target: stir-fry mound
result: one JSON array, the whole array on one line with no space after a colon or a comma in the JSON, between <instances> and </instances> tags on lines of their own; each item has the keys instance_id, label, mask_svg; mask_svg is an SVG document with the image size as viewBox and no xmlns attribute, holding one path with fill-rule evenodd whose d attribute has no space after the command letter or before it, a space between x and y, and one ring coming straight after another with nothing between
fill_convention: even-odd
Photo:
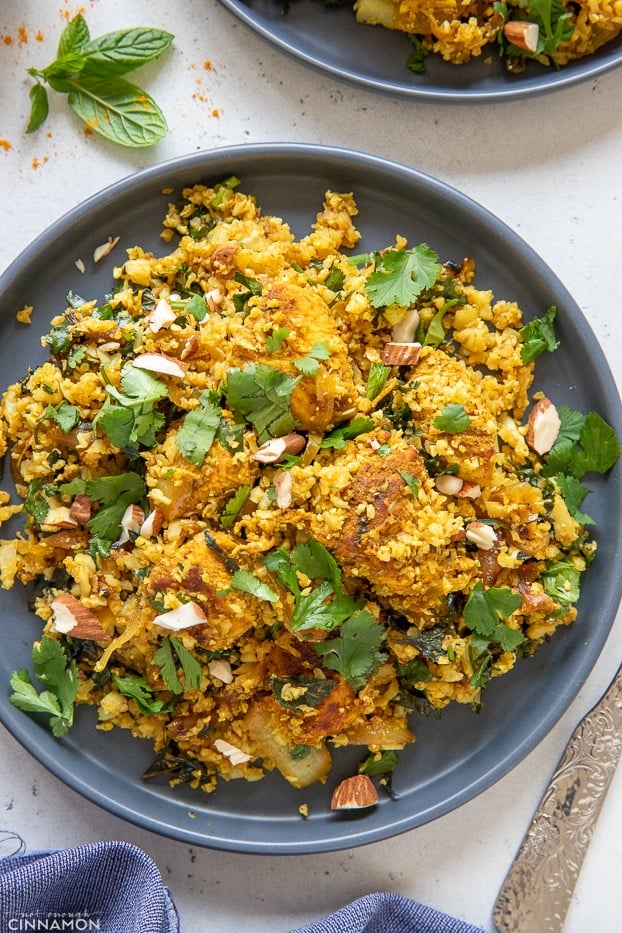
<instances>
[{"instance_id":1,"label":"stir-fry mound","mask_svg":"<svg viewBox=\"0 0 622 933\"><path fill-rule=\"evenodd\" d=\"M255 780L276 767L295 787L327 779L333 746L360 745L376 756L413 742L411 712L436 713L453 700L479 708L483 687L575 619L580 577L593 553L574 494L571 504L546 457L569 421L586 445L588 418L529 395L537 353L555 348L554 308L525 326L518 305L473 286L474 261L443 264L426 244L410 247L401 236L378 252L347 258L358 239L353 195L329 192L310 234L297 241L284 221L263 214L234 178L212 188L194 186L169 208L162 235L173 251L159 256L134 245L114 273L115 289L102 305L74 294L43 340L50 358L5 391L1 406L2 450L8 448L20 505L3 493L2 520L22 510L23 529L0 545L1 586L35 583L34 607L45 626L32 658L61 658L70 679L50 720L58 736L72 723L72 670L76 703L96 705L100 730L120 726L152 741L158 758L153 771L213 791L219 777ZM27 709L38 709L36 690L27 676L15 674L13 702Z\"/></svg>"},{"instance_id":2,"label":"stir-fry mound","mask_svg":"<svg viewBox=\"0 0 622 933\"><path fill-rule=\"evenodd\" d=\"M497 43L510 71L524 70L527 60L534 59L545 65L560 66L593 53L606 43L616 38L622 28L622 0L552 0L508 0L502 3L483 2L479 0L356 0L354 7L357 20L361 23L381 26L407 33L420 43L422 53L434 53L451 63L462 64L478 56L493 54Z\"/></svg>"}]
</instances>

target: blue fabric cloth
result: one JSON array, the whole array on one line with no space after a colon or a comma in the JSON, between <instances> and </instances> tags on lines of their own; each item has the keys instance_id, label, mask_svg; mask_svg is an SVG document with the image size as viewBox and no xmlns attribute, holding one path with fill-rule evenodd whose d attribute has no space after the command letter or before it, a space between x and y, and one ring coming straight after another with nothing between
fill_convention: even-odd
<instances>
[{"instance_id":1,"label":"blue fabric cloth","mask_svg":"<svg viewBox=\"0 0 622 933\"><path fill-rule=\"evenodd\" d=\"M100 933L180 933L179 919L173 902L153 861L137 847L124 842L99 842L62 850L26 854L22 852L0 859L0 932L5 933L28 930L96 931Z\"/></svg>"},{"instance_id":2,"label":"blue fabric cloth","mask_svg":"<svg viewBox=\"0 0 622 933\"><path fill-rule=\"evenodd\" d=\"M181 928L176 908L155 864L142 850L128 843L114 841L93 843L62 850L26 853L19 837L7 836L0 843L13 842L13 854L0 858L0 933L17 933L28 930L96 931L100 933L180 933ZM393 893L374 893L356 900L330 916L290 933L485 933L481 929L412 900Z\"/></svg>"},{"instance_id":3,"label":"blue fabric cloth","mask_svg":"<svg viewBox=\"0 0 622 933\"><path fill-rule=\"evenodd\" d=\"M394 893L374 893L360 898L328 917L291 933L485 933L482 929L474 926L410 899Z\"/></svg>"}]
</instances>

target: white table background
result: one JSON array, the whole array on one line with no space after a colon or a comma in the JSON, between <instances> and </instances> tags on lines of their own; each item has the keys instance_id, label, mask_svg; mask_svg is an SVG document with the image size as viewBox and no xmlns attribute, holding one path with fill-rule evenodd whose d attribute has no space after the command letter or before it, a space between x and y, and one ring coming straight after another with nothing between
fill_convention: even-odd
<instances>
[{"instance_id":1,"label":"white table background","mask_svg":"<svg viewBox=\"0 0 622 933\"><path fill-rule=\"evenodd\" d=\"M5 267L29 242L68 209L109 184L145 166L194 151L243 143L283 141L340 145L401 161L447 181L491 210L527 240L561 278L584 310L619 381L621 373L622 319L619 282L622 265L622 69L593 81L529 100L497 104L437 105L376 94L333 79L292 59L253 34L213 0L89 0L80 5L66 0L0 0L0 35L14 41L0 41L0 266ZM513 772L459 810L394 839L338 853L297 856L252 856L200 849L166 839L117 819L88 802L46 772L4 729L0 729L0 828L18 832L32 849L65 846L103 839L123 839L137 844L156 861L180 911L184 933L207 930L285 933L376 889L410 896L493 931L491 911L499 887L574 725L604 691L622 656L622 620L618 617L603 653L570 709L550 734ZM165 28L177 35L174 47L160 63L148 66L135 76L164 108L171 132L153 149L128 151L86 135L60 95L54 95L48 122L36 135L24 135L29 108L27 67L48 65L67 17L82 9L93 35L137 25ZM569 933L620 931L619 889L622 872L622 775L620 771L607 799L581 874L565 929Z\"/></svg>"}]
</instances>

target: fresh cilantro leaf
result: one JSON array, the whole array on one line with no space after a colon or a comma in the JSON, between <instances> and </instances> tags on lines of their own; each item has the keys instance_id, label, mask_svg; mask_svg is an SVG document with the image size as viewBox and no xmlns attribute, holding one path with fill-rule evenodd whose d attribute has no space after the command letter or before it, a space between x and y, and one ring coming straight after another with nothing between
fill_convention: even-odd
<instances>
[{"instance_id":1,"label":"fresh cilantro leaf","mask_svg":"<svg viewBox=\"0 0 622 933\"><path fill-rule=\"evenodd\" d=\"M542 317L532 319L520 329L519 333L523 340L521 348L521 359L524 364L530 363L542 353L546 351L552 352L558 347L559 343L554 330L554 322L558 309L552 305Z\"/></svg>"},{"instance_id":2,"label":"fresh cilantro leaf","mask_svg":"<svg viewBox=\"0 0 622 933\"><path fill-rule=\"evenodd\" d=\"M48 636L44 635L40 642L34 644L32 655L35 677L47 689L38 693L25 669L13 673L10 684L14 691L10 697L11 703L24 711L47 713L50 717L50 724L53 734L57 737L64 735L73 723L75 697L79 686L77 666L73 659L69 660L60 642Z\"/></svg>"},{"instance_id":3,"label":"fresh cilantro leaf","mask_svg":"<svg viewBox=\"0 0 622 933\"><path fill-rule=\"evenodd\" d=\"M239 314L245 311L248 300L254 296L259 296L263 293L261 283L257 280L238 271L234 275L235 281L245 287L244 291L233 294L233 301L235 309Z\"/></svg>"},{"instance_id":4,"label":"fresh cilantro leaf","mask_svg":"<svg viewBox=\"0 0 622 933\"><path fill-rule=\"evenodd\" d=\"M438 416L433 420L433 426L439 430L452 434L464 432L469 428L471 421L462 404L454 403L448 403L442 410Z\"/></svg>"},{"instance_id":5,"label":"fresh cilantro leaf","mask_svg":"<svg viewBox=\"0 0 622 933\"><path fill-rule=\"evenodd\" d=\"M554 57L560 43L568 41L574 33L574 25L572 21L572 15L561 0L529 0L528 9L528 18L540 26L540 34L536 54L546 54Z\"/></svg>"},{"instance_id":6,"label":"fresh cilantro leaf","mask_svg":"<svg viewBox=\"0 0 622 933\"><path fill-rule=\"evenodd\" d=\"M510 645L519 644L523 639L522 633L503 624L501 620L507 618L522 605L522 597L508 589L492 587L485 590L481 581L478 581L470 593L465 605L464 614L465 622L471 631L491 641L499 642L505 650L511 650Z\"/></svg>"},{"instance_id":7,"label":"fresh cilantro leaf","mask_svg":"<svg viewBox=\"0 0 622 933\"><path fill-rule=\"evenodd\" d=\"M294 567L292 566L291 553L281 547L270 552L264 557L262 561L265 567L276 576L279 583L290 590L296 596L300 596L300 588Z\"/></svg>"},{"instance_id":8,"label":"fresh cilantro leaf","mask_svg":"<svg viewBox=\"0 0 622 933\"><path fill-rule=\"evenodd\" d=\"M376 254L374 272L367 278L366 291L373 307L379 308L394 304L410 306L420 294L433 286L442 268L438 260L438 255L425 244L421 244L411 249L398 250L390 249L381 254Z\"/></svg>"},{"instance_id":9,"label":"fresh cilantro leaf","mask_svg":"<svg viewBox=\"0 0 622 933\"><path fill-rule=\"evenodd\" d=\"M120 382L121 391L109 384L105 387L114 402L107 400L94 420L94 424L102 429L114 445L122 449L131 449L141 444L149 448L155 446L157 433L164 424L164 418L156 409L157 403L169 394L166 384L147 370L143 370L130 364L123 369Z\"/></svg>"},{"instance_id":10,"label":"fresh cilantro leaf","mask_svg":"<svg viewBox=\"0 0 622 933\"><path fill-rule=\"evenodd\" d=\"M330 269L329 273L324 283L326 287L334 292L338 292L342 289L345 282L345 275L343 271L333 264Z\"/></svg>"},{"instance_id":11,"label":"fresh cilantro leaf","mask_svg":"<svg viewBox=\"0 0 622 933\"><path fill-rule=\"evenodd\" d=\"M291 626L294 631L301 631L316 628L331 631L351 615L362 605L361 601L357 601L352 597L342 592L336 592L333 586L329 581L325 580L307 594L303 593L296 599L295 607L291 619Z\"/></svg>"},{"instance_id":12,"label":"fresh cilantro leaf","mask_svg":"<svg viewBox=\"0 0 622 933\"><path fill-rule=\"evenodd\" d=\"M397 671L399 679L413 685L422 682L429 682L432 678L432 674L423 657L415 657L403 665L399 665ZM439 658L445 653L441 649L438 653Z\"/></svg>"},{"instance_id":13,"label":"fresh cilantro leaf","mask_svg":"<svg viewBox=\"0 0 622 933\"><path fill-rule=\"evenodd\" d=\"M325 668L340 673L355 691L361 689L371 675L382 663L384 656L379 650L384 636L384 629L367 609L360 609L343 622L336 637L313 645Z\"/></svg>"},{"instance_id":14,"label":"fresh cilantro leaf","mask_svg":"<svg viewBox=\"0 0 622 933\"><path fill-rule=\"evenodd\" d=\"M182 694L184 690L183 686L178 676L176 664L173 655L171 640L169 637L165 637L154 655L155 664L160 668L161 675L167 687L173 694L178 695Z\"/></svg>"},{"instance_id":15,"label":"fresh cilantro leaf","mask_svg":"<svg viewBox=\"0 0 622 933\"><path fill-rule=\"evenodd\" d=\"M412 50L406 61L406 65L408 69L417 74L426 74L426 69L425 60L428 53L419 38L413 34L409 34L409 38L413 46Z\"/></svg>"},{"instance_id":16,"label":"fresh cilantro leaf","mask_svg":"<svg viewBox=\"0 0 622 933\"><path fill-rule=\"evenodd\" d=\"M577 603L580 595L580 573L572 563L567 561L562 561L548 566L540 578L543 587L546 593L558 602L568 605Z\"/></svg>"},{"instance_id":17,"label":"fresh cilantro leaf","mask_svg":"<svg viewBox=\"0 0 622 933\"><path fill-rule=\"evenodd\" d=\"M291 552L291 565L295 570L313 580L325 580L330 582L336 592L341 590L341 571L335 559L321 543L314 539L309 539L309 541L296 545Z\"/></svg>"},{"instance_id":18,"label":"fresh cilantro leaf","mask_svg":"<svg viewBox=\"0 0 622 933\"><path fill-rule=\"evenodd\" d=\"M239 413L254 426L258 433L258 439L261 444L270 438L282 436L294 430L296 423L290 408L292 392L302 377L294 378L267 365L252 363L241 369L230 369L227 376L226 393L227 404L232 410Z\"/></svg>"},{"instance_id":19,"label":"fresh cilantro leaf","mask_svg":"<svg viewBox=\"0 0 622 933\"><path fill-rule=\"evenodd\" d=\"M326 699L335 688L335 681L324 678L317 678L301 676L287 678L271 677L271 688L277 702L285 708L298 712L302 707L317 707Z\"/></svg>"},{"instance_id":20,"label":"fresh cilantro leaf","mask_svg":"<svg viewBox=\"0 0 622 933\"><path fill-rule=\"evenodd\" d=\"M64 433L69 433L78 423L80 416L79 409L64 400L56 406L48 406L41 417L41 420L50 419L56 422Z\"/></svg>"},{"instance_id":21,"label":"fresh cilantro leaf","mask_svg":"<svg viewBox=\"0 0 622 933\"><path fill-rule=\"evenodd\" d=\"M276 352L287 339L290 334L290 330L286 327L280 327L273 330L270 335L266 339L266 352L272 354Z\"/></svg>"},{"instance_id":22,"label":"fresh cilantro leaf","mask_svg":"<svg viewBox=\"0 0 622 933\"><path fill-rule=\"evenodd\" d=\"M441 309L436 313L428 325L422 340L422 345L427 346L438 347L445 340L446 332L443 326L443 319L448 310L457 303L457 299L453 299L445 302Z\"/></svg>"},{"instance_id":23,"label":"fresh cilantro leaf","mask_svg":"<svg viewBox=\"0 0 622 933\"><path fill-rule=\"evenodd\" d=\"M27 491L24 501L24 510L33 520L37 525L43 523L48 514L50 507L48 496L54 496L54 489L47 484L44 484L40 478L36 478L28 484Z\"/></svg>"},{"instance_id":24,"label":"fresh cilantro leaf","mask_svg":"<svg viewBox=\"0 0 622 933\"><path fill-rule=\"evenodd\" d=\"M253 574L250 571L239 569L233 573L229 590L219 591L217 595L224 595L232 590L238 590L254 596L262 600L274 603L279 600L279 595L266 584L262 582Z\"/></svg>"},{"instance_id":25,"label":"fresh cilantro leaf","mask_svg":"<svg viewBox=\"0 0 622 933\"><path fill-rule=\"evenodd\" d=\"M302 373L307 376L316 375L319 370L319 361L328 359L331 356L330 351L326 343L322 341L314 344L304 358L293 361L294 366Z\"/></svg>"},{"instance_id":26,"label":"fresh cilantro leaf","mask_svg":"<svg viewBox=\"0 0 622 933\"><path fill-rule=\"evenodd\" d=\"M185 415L182 426L175 437L175 444L180 453L190 462L196 465L201 465L210 449L220 426L221 408L212 402L208 392L203 392L199 399L200 404Z\"/></svg>"},{"instance_id":27,"label":"fresh cilantro leaf","mask_svg":"<svg viewBox=\"0 0 622 933\"><path fill-rule=\"evenodd\" d=\"M239 487L226 503L220 519L220 524L222 528L228 529L232 527L236 520L241 510L248 499L251 489L250 485L244 485Z\"/></svg>"},{"instance_id":28,"label":"fresh cilantro leaf","mask_svg":"<svg viewBox=\"0 0 622 933\"><path fill-rule=\"evenodd\" d=\"M372 400L378 396L384 387L391 371L391 367L379 362L372 362L368 377L366 389L366 398Z\"/></svg>"},{"instance_id":29,"label":"fresh cilantro leaf","mask_svg":"<svg viewBox=\"0 0 622 933\"><path fill-rule=\"evenodd\" d=\"M588 515L580 511L580 507L589 490L587 486L574 476L566 476L562 474L555 475L555 481L567 507L572 516L583 525L592 524L595 522Z\"/></svg>"},{"instance_id":30,"label":"fresh cilantro leaf","mask_svg":"<svg viewBox=\"0 0 622 933\"><path fill-rule=\"evenodd\" d=\"M334 429L322 438L319 446L323 449L329 448L339 450L345 448L347 441L354 439L360 435L367 433L374 429L375 425L373 419L363 416L358 416L345 425Z\"/></svg>"},{"instance_id":31,"label":"fresh cilantro leaf","mask_svg":"<svg viewBox=\"0 0 622 933\"><path fill-rule=\"evenodd\" d=\"M575 475L580 476L588 472L606 473L616 463L620 455L620 444L613 429L599 414L592 412L587 414L579 440L581 450L576 453L575 462Z\"/></svg>"},{"instance_id":32,"label":"fresh cilantro leaf","mask_svg":"<svg viewBox=\"0 0 622 933\"><path fill-rule=\"evenodd\" d=\"M144 715L150 715L169 711L172 707L172 702L167 703L154 697L154 691L143 677L136 675L121 676L113 674L112 678L118 689L121 694L135 700L140 712Z\"/></svg>"},{"instance_id":33,"label":"fresh cilantro leaf","mask_svg":"<svg viewBox=\"0 0 622 933\"><path fill-rule=\"evenodd\" d=\"M144 499L146 495L146 487L142 478L134 472L96 478L86 481L77 479L59 487L62 495L73 495L86 494L91 499L98 502L100 507L94 516L88 521L87 526L93 535L109 541L115 541L119 536L122 517L128 506Z\"/></svg>"},{"instance_id":34,"label":"fresh cilantro leaf","mask_svg":"<svg viewBox=\"0 0 622 933\"><path fill-rule=\"evenodd\" d=\"M404 481L410 490L415 500L417 497L419 486L420 484L418 479L412 475L397 468L398 473Z\"/></svg>"}]
</instances>

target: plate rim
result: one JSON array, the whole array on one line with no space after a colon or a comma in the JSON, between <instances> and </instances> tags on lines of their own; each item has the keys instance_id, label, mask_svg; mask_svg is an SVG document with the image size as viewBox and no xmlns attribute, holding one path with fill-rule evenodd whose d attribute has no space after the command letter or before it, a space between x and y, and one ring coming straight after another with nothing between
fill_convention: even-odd
<instances>
[{"instance_id":1,"label":"plate rim","mask_svg":"<svg viewBox=\"0 0 622 933\"><path fill-rule=\"evenodd\" d=\"M538 78L530 78L529 83L500 89L442 89L438 87L412 86L404 82L377 79L342 68L330 61L306 51L269 28L261 14L256 14L245 0L217 0L220 4L247 27L279 50L309 67L366 90L426 102L446 104L462 104L466 103L483 104L521 100L563 90L600 77L622 65L622 36L614 40L617 44L609 54L605 52L597 59L589 57L575 60L570 71L552 69Z\"/></svg>"},{"instance_id":2,"label":"plate rim","mask_svg":"<svg viewBox=\"0 0 622 933\"><path fill-rule=\"evenodd\" d=\"M453 186L411 166L357 150L304 143L284 143L280 142L230 146L202 151L171 159L132 173L112 183L69 210L40 233L9 265L0 277L0 296L21 275L44 244L61 233L68 223L110 205L111 197L121 201L134 186L163 182L170 173L180 176L187 172L189 185L200 176L271 157L314 159L334 161L346 166L370 167L377 171L400 176L406 181L423 185L437 196L447 197L486 226L492 225L502 230L534 267L554 281L564 300L579 311L578 324L591 351L605 363L604 384L617 410L621 407L616 383L603 351L582 311L555 273L520 235L488 209ZM435 806L429 807L423 817L413 822L409 817L344 836L335 835L310 841L262 841L259 849L256 841L233 840L214 836L197 827L166 824L117 802L113 809L109 798L74 775L62 770L44 748L32 745L32 720L9 704L4 693L0 699L0 720L21 745L51 773L87 799L120 818L165 836L205 847L254 854L305 854L346 849L390 838L447 814L480 794L506 775L538 745L563 715L589 675L608 638L622 594L622 577L608 592L605 606L598 609L610 618L610 625L598 629L598 637L592 640L596 653L590 662L585 661L576 670L576 681L564 695L552 697L550 708L541 728L521 741L504 760L502 768L495 767ZM622 532L620 528L616 553L622 552ZM352 830L355 824L346 824Z\"/></svg>"}]
</instances>

